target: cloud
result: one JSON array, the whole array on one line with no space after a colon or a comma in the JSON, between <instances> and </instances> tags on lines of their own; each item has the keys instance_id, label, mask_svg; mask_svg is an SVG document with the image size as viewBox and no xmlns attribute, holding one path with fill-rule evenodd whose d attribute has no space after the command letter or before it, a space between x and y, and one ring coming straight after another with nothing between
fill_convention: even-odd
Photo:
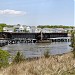
<instances>
[{"instance_id":1,"label":"cloud","mask_svg":"<svg viewBox=\"0 0 75 75\"><path fill-rule=\"evenodd\" d=\"M13 10L7 9L5 10L0 10L0 14L9 15L25 15L26 13L26 12Z\"/></svg>"}]
</instances>

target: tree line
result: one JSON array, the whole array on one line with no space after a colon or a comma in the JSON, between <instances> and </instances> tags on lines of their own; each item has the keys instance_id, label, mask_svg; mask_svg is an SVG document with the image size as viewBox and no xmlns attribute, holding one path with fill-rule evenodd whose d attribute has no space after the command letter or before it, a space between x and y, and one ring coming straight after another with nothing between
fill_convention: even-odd
<instances>
[{"instance_id":1,"label":"tree line","mask_svg":"<svg viewBox=\"0 0 75 75\"><path fill-rule=\"evenodd\" d=\"M0 32L4 31L3 30L3 27L14 27L12 25L8 25L4 23L0 23Z\"/></svg>"},{"instance_id":2,"label":"tree line","mask_svg":"<svg viewBox=\"0 0 75 75\"><path fill-rule=\"evenodd\" d=\"M74 26L70 26L60 25L39 25L36 27L41 28L43 29L44 28L74 28Z\"/></svg>"}]
</instances>

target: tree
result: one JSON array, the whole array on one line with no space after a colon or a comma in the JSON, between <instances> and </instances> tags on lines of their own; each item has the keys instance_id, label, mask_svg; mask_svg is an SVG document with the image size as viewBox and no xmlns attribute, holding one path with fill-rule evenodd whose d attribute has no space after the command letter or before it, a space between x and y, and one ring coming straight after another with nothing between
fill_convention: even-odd
<instances>
[{"instance_id":1,"label":"tree","mask_svg":"<svg viewBox=\"0 0 75 75\"><path fill-rule=\"evenodd\" d=\"M0 32L4 31L3 30L3 27L6 27L7 25L3 23L1 23L0 26Z\"/></svg>"},{"instance_id":2,"label":"tree","mask_svg":"<svg viewBox=\"0 0 75 75\"><path fill-rule=\"evenodd\" d=\"M71 34L71 47L74 47L75 42L74 31L72 29Z\"/></svg>"},{"instance_id":3,"label":"tree","mask_svg":"<svg viewBox=\"0 0 75 75\"><path fill-rule=\"evenodd\" d=\"M26 33L30 32L28 30L24 29L24 32Z\"/></svg>"},{"instance_id":4,"label":"tree","mask_svg":"<svg viewBox=\"0 0 75 75\"><path fill-rule=\"evenodd\" d=\"M10 54L6 51L0 49L0 68L3 67L7 66L9 64L8 61Z\"/></svg>"},{"instance_id":5,"label":"tree","mask_svg":"<svg viewBox=\"0 0 75 75\"><path fill-rule=\"evenodd\" d=\"M74 37L75 33L74 31L71 31L71 46L73 49L74 59L75 57L75 35Z\"/></svg>"}]
</instances>

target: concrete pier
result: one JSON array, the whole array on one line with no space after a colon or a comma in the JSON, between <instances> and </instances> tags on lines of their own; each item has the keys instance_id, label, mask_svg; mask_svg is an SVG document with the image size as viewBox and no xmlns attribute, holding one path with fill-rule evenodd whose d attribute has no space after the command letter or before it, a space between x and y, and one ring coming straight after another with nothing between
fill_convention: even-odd
<instances>
[{"instance_id":1,"label":"concrete pier","mask_svg":"<svg viewBox=\"0 0 75 75\"><path fill-rule=\"evenodd\" d=\"M0 39L0 47L7 45L8 45L8 41L4 39Z\"/></svg>"},{"instance_id":2,"label":"concrete pier","mask_svg":"<svg viewBox=\"0 0 75 75\"><path fill-rule=\"evenodd\" d=\"M14 44L23 43L36 43L37 40L36 39L32 39L28 38L29 39L23 38L14 38L16 39L8 40L9 45L10 44Z\"/></svg>"},{"instance_id":3,"label":"concrete pier","mask_svg":"<svg viewBox=\"0 0 75 75\"><path fill-rule=\"evenodd\" d=\"M48 40L51 40L53 42L70 42L71 41L71 37L59 37L55 38L48 38Z\"/></svg>"}]
</instances>

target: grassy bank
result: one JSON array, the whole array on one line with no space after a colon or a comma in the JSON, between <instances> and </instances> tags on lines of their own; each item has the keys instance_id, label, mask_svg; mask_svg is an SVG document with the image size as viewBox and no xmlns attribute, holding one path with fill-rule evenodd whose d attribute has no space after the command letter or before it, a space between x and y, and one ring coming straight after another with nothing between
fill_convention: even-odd
<instances>
[{"instance_id":1,"label":"grassy bank","mask_svg":"<svg viewBox=\"0 0 75 75\"><path fill-rule=\"evenodd\" d=\"M44 58L44 57L37 60L31 61L25 61L18 64L13 64L8 67L9 68L3 69L0 71L0 75L75 75L75 59L73 59L73 53L71 52L66 54L60 55L51 56L48 58Z\"/></svg>"}]
</instances>

